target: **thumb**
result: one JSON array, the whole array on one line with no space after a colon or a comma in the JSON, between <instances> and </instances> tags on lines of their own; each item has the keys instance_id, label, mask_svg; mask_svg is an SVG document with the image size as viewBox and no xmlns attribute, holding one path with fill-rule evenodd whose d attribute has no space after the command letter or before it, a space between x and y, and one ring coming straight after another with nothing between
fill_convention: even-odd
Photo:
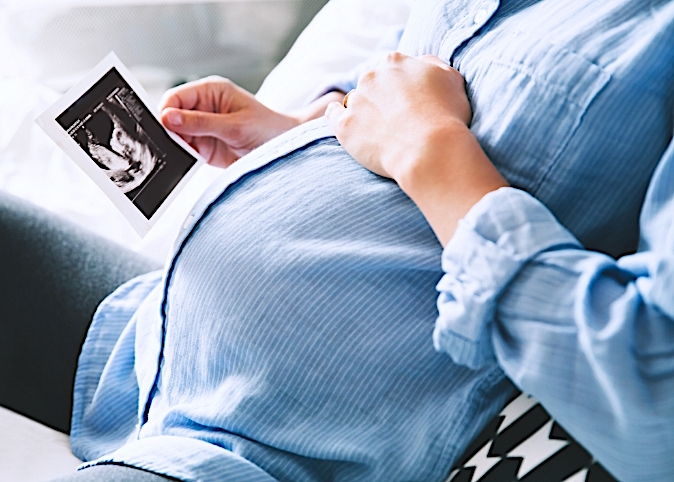
<instances>
[{"instance_id":1,"label":"thumb","mask_svg":"<svg viewBox=\"0 0 674 482\"><path fill-rule=\"evenodd\" d=\"M325 113L325 115L334 131L337 137L341 136L343 128L343 124L341 120L346 114L346 109L341 102L332 102L328 104Z\"/></svg>"},{"instance_id":2,"label":"thumb","mask_svg":"<svg viewBox=\"0 0 674 482\"><path fill-rule=\"evenodd\" d=\"M219 114L194 110L188 110L173 108L165 108L161 113L161 123L168 129L182 135L201 137L208 136L219 138L225 141L229 140L236 128L226 114Z\"/></svg>"}]
</instances>

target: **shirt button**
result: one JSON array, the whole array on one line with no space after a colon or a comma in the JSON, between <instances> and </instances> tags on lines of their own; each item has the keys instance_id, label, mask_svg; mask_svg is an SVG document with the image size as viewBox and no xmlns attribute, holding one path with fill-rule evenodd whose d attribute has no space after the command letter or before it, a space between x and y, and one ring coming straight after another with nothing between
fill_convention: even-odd
<instances>
[{"instance_id":1,"label":"shirt button","mask_svg":"<svg viewBox=\"0 0 674 482\"><path fill-rule=\"evenodd\" d=\"M488 11L484 9L480 9L476 14L474 18L474 24L482 24L488 19L489 15Z\"/></svg>"},{"instance_id":2,"label":"shirt button","mask_svg":"<svg viewBox=\"0 0 674 482\"><path fill-rule=\"evenodd\" d=\"M186 220L184 224L183 225L183 229L186 230L188 229L191 223L194 219L196 215L195 214L191 214Z\"/></svg>"}]
</instances>

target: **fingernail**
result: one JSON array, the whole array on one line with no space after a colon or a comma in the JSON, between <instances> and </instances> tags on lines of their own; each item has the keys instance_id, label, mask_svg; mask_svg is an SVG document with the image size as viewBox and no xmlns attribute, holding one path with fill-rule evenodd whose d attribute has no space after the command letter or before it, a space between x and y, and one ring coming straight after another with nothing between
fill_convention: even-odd
<instances>
[{"instance_id":1,"label":"fingernail","mask_svg":"<svg viewBox=\"0 0 674 482\"><path fill-rule=\"evenodd\" d=\"M181 126L182 124L182 116L179 112L175 111L171 111L170 113L169 111L168 117L169 123L175 126Z\"/></svg>"},{"instance_id":2,"label":"fingernail","mask_svg":"<svg viewBox=\"0 0 674 482\"><path fill-rule=\"evenodd\" d=\"M334 110L335 104L336 103L332 102L328 104L325 112L325 116L328 117L329 117L332 111Z\"/></svg>"}]
</instances>

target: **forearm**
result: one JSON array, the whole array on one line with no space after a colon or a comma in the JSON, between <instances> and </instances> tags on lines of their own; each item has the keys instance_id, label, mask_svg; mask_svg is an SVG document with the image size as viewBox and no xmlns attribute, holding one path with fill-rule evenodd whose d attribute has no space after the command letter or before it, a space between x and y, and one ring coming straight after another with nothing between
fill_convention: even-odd
<instances>
[{"instance_id":1,"label":"forearm","mask_svg":"<svg viewBox=\"0 0 674 482\"><path fill-rule=\"evenodd\" d=\"M451 122L430 132L411 154L406 162L398 163L399 169L392 174L402 189L418 206L435 232L442 245L446 245L453 235L460 219L487 193L508 185L490 161L466 125L460 122Z\"/></svg>"}]
</instances>

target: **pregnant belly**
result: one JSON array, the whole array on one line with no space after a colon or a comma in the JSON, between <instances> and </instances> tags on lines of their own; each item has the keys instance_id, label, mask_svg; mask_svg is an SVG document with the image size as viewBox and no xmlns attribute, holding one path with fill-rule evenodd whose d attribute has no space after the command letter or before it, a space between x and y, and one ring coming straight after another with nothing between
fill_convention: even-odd
<instances>
[{"instance_id":1,"label":"pregnant belly","mask_svg":"<svg viewBox=\"0 0 674 482\"><path fill-rule=\"evenodd\" d=\"M284 157L229 187L198 225L177 260L169 289L165 354L161 373L162 402L173 417L231 435L228 444L259 442L283 451L301 452L314 458L370 460L382 470L415 471L411 476L417 480L427 470L444 471L437 463L439 457L451 458L444 438L461 420L457 401L471 399L481 375L453 365L448 357L434 352L431 337L436 316L434 287L440 276L441 247L421 214L396 184L364 170L331 138ZM398 452L410 454L407 440L413 435L425 447L417 456L419 464L396 460ZM186 380L182 387L172 380Z\"/></svg>"}]
</instances>

